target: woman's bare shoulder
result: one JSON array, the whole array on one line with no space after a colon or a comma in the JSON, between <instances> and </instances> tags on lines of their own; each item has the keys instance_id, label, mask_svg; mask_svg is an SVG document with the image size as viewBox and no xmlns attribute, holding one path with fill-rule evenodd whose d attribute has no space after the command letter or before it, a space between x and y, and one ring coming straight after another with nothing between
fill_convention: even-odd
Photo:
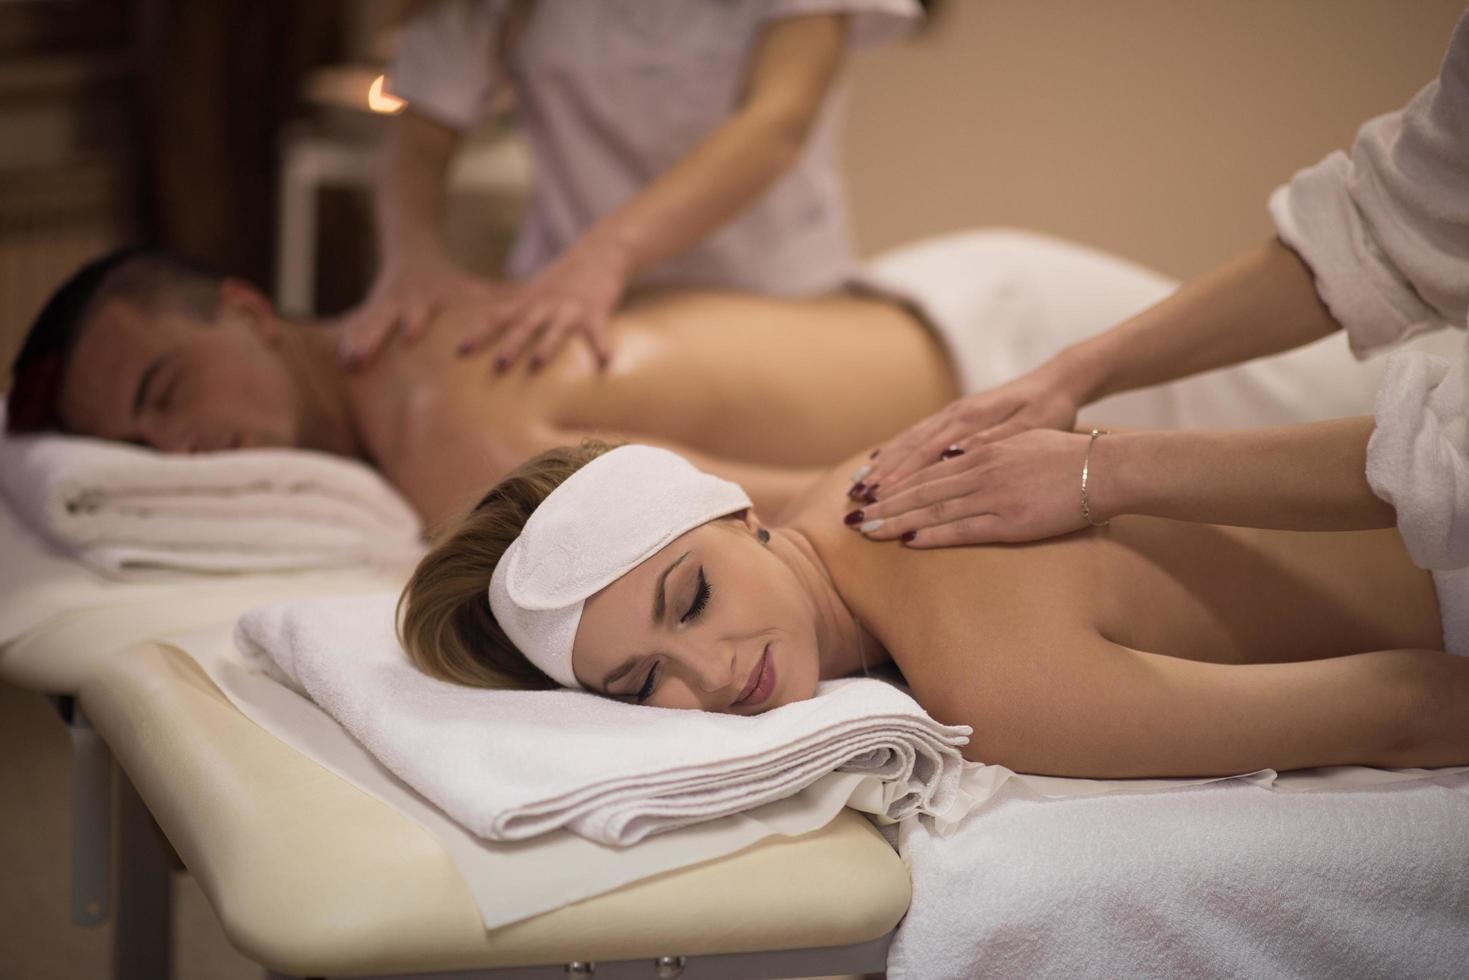
<instances>
[{"instance_id":1,"label":"woman's bare shoulder","mask_svg":"<svg viewBox=\"0 0 1469 980\"><path fill-rule=\"evenodd\" d=\"M977 676L985 661L1000 658L1030 660L1055 643L1096 635L1095 619L1078 593L1067 557L1054 546L988 546L922 550L909 548L896 541L872 542L843 522L843 516L859 506L845 497L851 473L866 460L860 454L839 466L811 488L790 525L805 535L821 556L840 594L860 620L878 637L917 690L930 684L936 688L964 676Z\"/></svg>"}]
</instances>

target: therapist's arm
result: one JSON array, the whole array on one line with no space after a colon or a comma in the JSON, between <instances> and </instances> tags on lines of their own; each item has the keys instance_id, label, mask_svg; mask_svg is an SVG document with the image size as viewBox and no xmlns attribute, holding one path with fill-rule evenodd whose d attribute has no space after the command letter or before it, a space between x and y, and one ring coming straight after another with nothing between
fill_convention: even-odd
<instances>
[{"instance_id":1,"label":"therapist's arm","mask_svg":"<svg viewBox=\"0 0 1469 980\"><path fill-rule=\"evenodd\" d=\"M543 363L571 332L585 331L603 362L607 359L606 322L629 282L638 273L700 241L755 202L799 158L842 63L846 42L847 23L843 15L812 15L778 20L765 28L751 54L743 93L732 113L702 141L626 203L597 222L561 256L520 289L496 323L468 335L460 349L466 354L486 344L503 329L495 364L502 370L534 345L532 364Z\"/></svg>"},{"instance_id":2,"label":"therapist's arm","mask_svg":"<svg viewBox=\"0 0 1469 980\"><path fill-rule=\"evenodd\" d=\"M1318 296L1310 268L1293 250L1274 238L1220 268L1186 284L1162 302L1102 334L1064 350L1040 370L1052 376L1079 408L1113 394L1159 384L1306 345L1342 328Z\"/></svg>"},{"instance_id":3,"label":"therapist's arm","mask_svg":"<svg viewBox=\"0 0 1469 980\"><path fill-rule=\"evenodd\" d=\"M1395 526L1395 510L1372 491L1366 477L1367 444L1375 425L1371 416L1261 429L1201 431L1178 430L1123 432L1101 436L1092 448L1088 484L1094 519L1101 520L1126 513L1217 524L1305 531L1358 530Z\"/></svg>"},{"instance_id":4,"label":"therapist's arm","mask_svg":"<svg viewBox=\"0 0 1469 980\"><path fill-rule=\"evenodd\" d=\"M998 442L975 445L955 457L931 465L876 501L859 503L861 516L850 523L873 540L903 540L912 548L1027 541L1071 532L1086 527L1081 506L1081 472L1087 464L1090 517L1095 523L1130 514L1206 523L1303 531L1356 530L1394 526L1395 510L1373 493L1366 479L1366 450L1374 420L1364 417L1264 429L1139 431L1104 434L1092 442L1089 434L1034 428Z\"/></svg>"},{"instance_id":5,"label":"therapist's arm","mask_svg":"<svg viewBox=\"0 0 1469 980\"><path fill-rule=\"evenodd\" d=\"M374 190L380 270L366 300L344 319L339 355L348 367L359 368L372 360L395 330L410 342L424 332L436 311L444 306L478 304L487 309L504 291L465 271L448 256L442 229L448 167L462 140L457 130L407 109L391 120Z\"/></svg>"},{"instance_id":6,"label":"therapist's arm","mask_svg":"<svg viewBox=\"0 0 1469 980\"><path fill-rule=\"evenodd\" d=\"M1009 383L960 399L886 443L863 482L890 488L933 462L948 445L1000 440L1028 428L1071 429L1080 408L1109 395L1166 382L1302 346L1341 329L1316 292L1311 270L1293 250L1274 238L1212 272L1187 283L1163 301L1111 329L1065 349L1038 368Z\"/></svg>"}]
</instances>

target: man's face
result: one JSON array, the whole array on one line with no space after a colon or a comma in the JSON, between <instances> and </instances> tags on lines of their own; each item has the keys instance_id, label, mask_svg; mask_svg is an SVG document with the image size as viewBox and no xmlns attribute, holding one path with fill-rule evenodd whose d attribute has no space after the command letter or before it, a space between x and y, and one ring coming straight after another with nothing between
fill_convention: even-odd
<instances>
[{"instance_id":1,"label":"man's face","mask_svg":"<svg viewBox=\"0 0 1469 980\"><path fill-rule=\"evenodd\" d=\"M291 447L298 444L298 394L276 346L276 325L267 307L221 300L214 322L205 323L180 312L149 313L127 300L106 301L90 318L75 345L65 371L58 399L59 414L67 431L107 439L135 442L166 452L198 452L250 447Z\"/></svg>"}]
</instances>

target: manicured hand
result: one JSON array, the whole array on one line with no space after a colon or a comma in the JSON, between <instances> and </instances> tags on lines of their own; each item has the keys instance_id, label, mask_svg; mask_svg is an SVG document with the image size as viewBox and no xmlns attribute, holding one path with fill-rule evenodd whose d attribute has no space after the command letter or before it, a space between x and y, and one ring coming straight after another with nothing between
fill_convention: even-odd
<instances>
[{"instance_id":1,"label":"manicured hand","mask_svg":"<svg viewBox=\"0 0 1469 980\"><path fill-rule=\"evenodd\" d=\"M470 354L499 337L495 360L496 371L504 371L529 350L531 369L544 365L567 338L580 332L586 337L599 364L605 367L611 354L607 333L611 315L626 289L628 272L619 250L584 237L503 302L485 327L470 332L460 344L459 353Z\"/></svg>"},{"instance_id":2,"label":"manicured hand","mask_svg":"<svg viewBox=\"0 0 1469 980\"><path fill-rule=\"evenodd\" d=\"M962 440L938 454L925 466L906 477L857 498L845 519L848 525L874 540L900 540L912 548L933 548L957 545L1031 541L1070 532L1086 526L1080 507L1080 479L1090 435L1046 429L1030 429L996 441L978 437ZM1089 486L1093 521L1103 520L1094 483ZM1093 453L1093 470L1099 460Z\"/></svg>"},{"instance_id":3,"label":"manicured hand","mask_svg":"<svg viewBox=\"0 0 1469 980\"><path fill-rule=\"evenodd\" d=\"M873 454L871 461L854 475L854 499L870 488L890 489L936 461L945 448L962 444L970 447L997 441L1030 428L1072 429L1078 408L1073 399L1045 377L1034 372L992 389L957 399L940 411L895 436Z\"/></svg>"},{"instance_id":4,"label":"manicured hand","mask_svg":"<svg viewBox=\"0 0 1469 980\"><path fill-rule=\"evenodd\" d=\"M362 369L371 362L395 333L410 344L424 334L436 313L445 307L477 305L488 311L504 298L506 287L472 276L446 258L423 257L387 265L363 303L346 315L338 348L339 359L350 370Z\"/></svg>"}]
</instances>

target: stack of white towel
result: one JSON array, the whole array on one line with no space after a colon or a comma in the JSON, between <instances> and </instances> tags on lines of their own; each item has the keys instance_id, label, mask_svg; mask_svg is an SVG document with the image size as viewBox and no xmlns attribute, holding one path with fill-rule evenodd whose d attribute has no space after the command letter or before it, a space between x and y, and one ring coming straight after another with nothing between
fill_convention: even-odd
<instances>
[{"instance_id":1,"label":"stack of white towel","mask_svg":"<svg viewBox=\"0 0 1469 980\"><path fill-rule=\"evenodd\" d=\"M421 524L411 508L382 478L362 463L305 450L244 450L184 456L71 435L0 436L0 486L19 518L68 553L107 573L138 566L217 572L256 571L398 563L421 552Z\"/></svg>"},{"instance_id":2,"label":"stack of white towel","mask_svg":"<svg viewBox=\"0 0 1469 980\"><path fill-rule=\"evenodd\" d=\"M472 689L431 679L411 666L397 643L393 626L395 595L298 600L257 609L241 617L236 634L237 645L257 666L312 698L394 773L472 832L491 840L522 840L563 827L606 845L631 845L653 834L744 811L794 794L835 770L875 776L882 792L866 807L895 820L917 815L943 816L968 803L959 786L968 729L939 725L902 691L881 681L861 679L823 683L819 696L751 717L641 707L575 691L519 692Z\"/></svg>"}]
</instances>

